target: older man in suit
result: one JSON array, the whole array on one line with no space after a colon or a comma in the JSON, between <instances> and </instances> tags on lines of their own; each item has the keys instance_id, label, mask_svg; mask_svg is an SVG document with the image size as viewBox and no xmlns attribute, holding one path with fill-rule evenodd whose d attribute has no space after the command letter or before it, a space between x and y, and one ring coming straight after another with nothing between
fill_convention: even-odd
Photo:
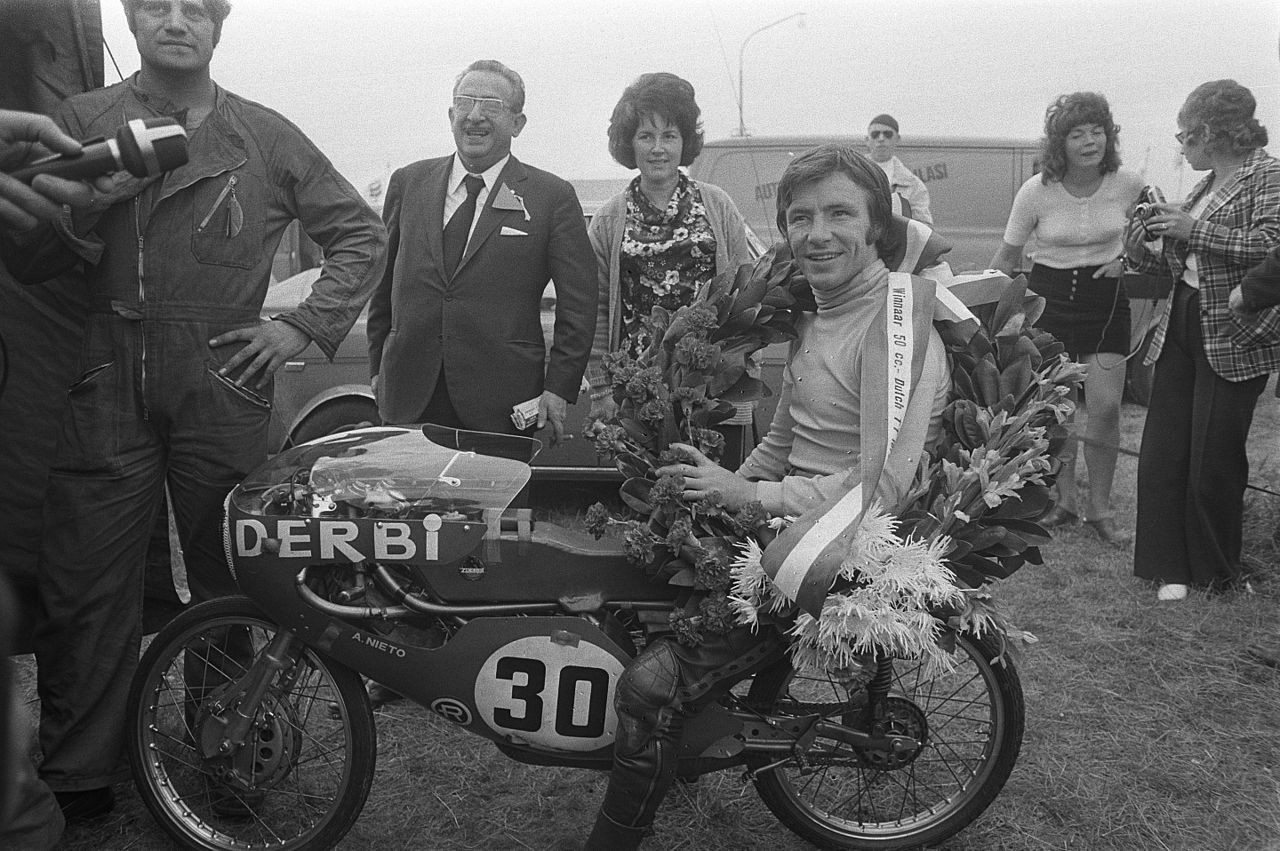
<instances>
[{"instance_id":1,"label":"older man in suit","mask_svg":"<svg viewBox=\"0 0 1280 851\"><path fill-rule=\"evenodd\" d=\"M387 268L371 303L368 325L372 382L382 418L388 422L432 422L453 427L518 433L511 416L514 405L537 399L537 428L551 424L553 443L562 437L567 406L576 399L591 347L597 306L596 264L575 191L565 180L522 163L510 154L511 142L525 127L523 80L498 61L473 62L456 80L449 114L457 149L453 155L413 163L392 174L383 211L389 235ZM553 346L547 358L540 319L540 303L546 284L554 278L557 298Z\"/></svg>"}]
</instances>

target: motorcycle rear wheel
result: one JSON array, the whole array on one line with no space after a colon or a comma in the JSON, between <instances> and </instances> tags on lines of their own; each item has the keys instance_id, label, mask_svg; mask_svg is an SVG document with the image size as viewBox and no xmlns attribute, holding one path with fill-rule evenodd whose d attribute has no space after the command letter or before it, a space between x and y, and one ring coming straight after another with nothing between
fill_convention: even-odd
<instances>
[{"instance_id":1,"label":"motorcycle rear wheel","mask_svg":"<svg viewBox=\"0 0 1280 851\"><path fill-rule=\"evenodd\" d=\"M157 822L181 847L222 851L271 848L280 851L320 851L334 847L358 818L372 783L376 751L373 715L359 675L301 644L294 664L271 677L266 694L256 707L244 747L232 755L203 756L196 743L219 740L219 717L215 704L232 689L281 629L246 598L234 597L211 601L192 607L158 633L142 659L129 691L127 748L138 793Z\"/></svg>"},{"instance_id":2,"label":"motorcycle rear wheel","mask_svg":"<svg viewBox=\"0 0 1280 851\"><path fill-rule=\"evenodd\" d=\"M1019 751L1024 728L1024 703L1018 674L1007 661L996 662L998 651L992 639L956 635L956 672L929 680L917 661L894 660L894 676L886 706L889 717L886 733L909 736L924 744L915 752L897 755L858 750L845 741L820 736L807 751L803 762L793 759L754 775L757 792L775 816L794 832L821 847L849 851L903 851L942 841L964 829L994 800L1010 774ZM761 673L752 684L748 698L759 710L782 715L820 715L839 724L848 713L860 711L834 680L800 675L784 662ZM759 771L775 761L767 754L750 758L750 767Z\"/></svg>"}]
</instances>

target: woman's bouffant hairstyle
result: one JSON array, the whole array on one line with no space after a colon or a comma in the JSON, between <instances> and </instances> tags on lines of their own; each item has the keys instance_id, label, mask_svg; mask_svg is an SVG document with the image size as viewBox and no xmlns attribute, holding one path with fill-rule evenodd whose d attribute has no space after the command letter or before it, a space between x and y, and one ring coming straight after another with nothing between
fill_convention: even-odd
<instances>
[{"instance_id":1,"label":"woman's bouffant hairstyle","mask_svg":"<svg viewBox=\"0 0 1280 851\"><path fill-rule=\"evenodd\" d=\"M1098 125L1103 127L1106 135L1106 148L1100 168L1102 174L1117 171L1121 163L1118 151L1118 134L1121 127L1114 122L1107 100L1102 94L1094 92L1077 92L1060 96L1045 111L1044 136L1041 141L1042 172L1041 177L1044 184L1062 179L1067 171L1066 139L1074 128L1083 125L1089 126Z\"/></svg>"},{"instance_id":2,"label":"woman's bouffant hairstyle","mask_svg":"<svg viewBox=\"0 0 1280 851\"><path fill-rule=\"evenodd\" d=\"M703 143L703 132L700 121L700 110L696 102L694 88L689 82L671 73L657 72L642 75L626 88L611 117L608 133L610 155L620 164L629 169L637 168L633 145L633 140L640 123L647 116L661 116L679 129L683 143L680 166L689 166L701 151Z\"/></svg>"},{"instance_id":3,"label":"woman's bouffant hairstyle","mask_svg":"<svg viewBox=\"0 0 1280 851\"><path fill-rule=\"evenodd\" d=\"M1194 133L1201 133L1206 127L1209 133L1206 143L1215 143L1226 153L1239 154L1263 147L1268 143L1268 133L1255 117L1256 101L1249 89L1230 79L1207 82L1197 87L1188 97L1178 114L1178 121Z\"/></svg>"},{"instance_id":4,"label":"woman's bouffant hairstyle","mask_svg":"<svg viewBox=\"0 0 1280 851\"><path fill-rule=\"evenodd\" d=\"M786 213L796 193L804 187L817 183L834 174L844 174L864 191L867 197L869 218L868 243L874 243L880 256L887 256L896 245L891 233L892 210L891 189L884 170L852 146L829 142L809 150L794 158L787 166L776 187L777 226L783 237L787 236Z\"/></svg>"},{"instance_id":5,"label":"woman's bouffant hairstyle","mask_svg":"<svg viewBox=\"0 0 1280 851\"><path fill-rule=\"evenodd\" d=\"M214 26L213 41L215 47L219 41L223 22L231 10L231 3L227 0L202 0L202 4ZM131 32L136 34L135 16L137 7L143 0L122 0L128 26Z\"/></svg>"}]
</instances>

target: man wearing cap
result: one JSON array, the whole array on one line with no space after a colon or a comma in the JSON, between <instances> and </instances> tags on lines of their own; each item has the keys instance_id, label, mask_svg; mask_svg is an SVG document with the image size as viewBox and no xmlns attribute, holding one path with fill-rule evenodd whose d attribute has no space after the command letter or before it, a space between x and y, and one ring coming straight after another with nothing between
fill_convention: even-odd
<instances>
[{"instance_id":1,"label":"man wearing cap","mask_svg":"<svg viewBox=\"0 0 1280 851\"><path fill-rule=\"evenodd\" d=\"M880 166L886 174L895 197L905 201L905 205L899 205L895 200L895 212L928 224L933 224L928 190L922 181L895 156L900 137L898 121L888 114L880 114L871 120L867 133L867 141L870 158Z\"/></svg>"}]
</instances>

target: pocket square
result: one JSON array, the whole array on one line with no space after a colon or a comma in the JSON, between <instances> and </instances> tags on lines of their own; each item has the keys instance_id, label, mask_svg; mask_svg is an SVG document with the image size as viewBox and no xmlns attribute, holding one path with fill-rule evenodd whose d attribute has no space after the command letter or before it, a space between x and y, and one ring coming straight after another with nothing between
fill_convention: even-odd
<instances>
[{"instance_id":1,"label":"pocket square","mask_svg":"<svg viewBox=\"0 0 1280 851\"><path fill-rule=\"evenodd\" d=\"M509 226L502 226L500 233L501 236L528 236L528 233Z\"/></svg>"}]
</instances>

